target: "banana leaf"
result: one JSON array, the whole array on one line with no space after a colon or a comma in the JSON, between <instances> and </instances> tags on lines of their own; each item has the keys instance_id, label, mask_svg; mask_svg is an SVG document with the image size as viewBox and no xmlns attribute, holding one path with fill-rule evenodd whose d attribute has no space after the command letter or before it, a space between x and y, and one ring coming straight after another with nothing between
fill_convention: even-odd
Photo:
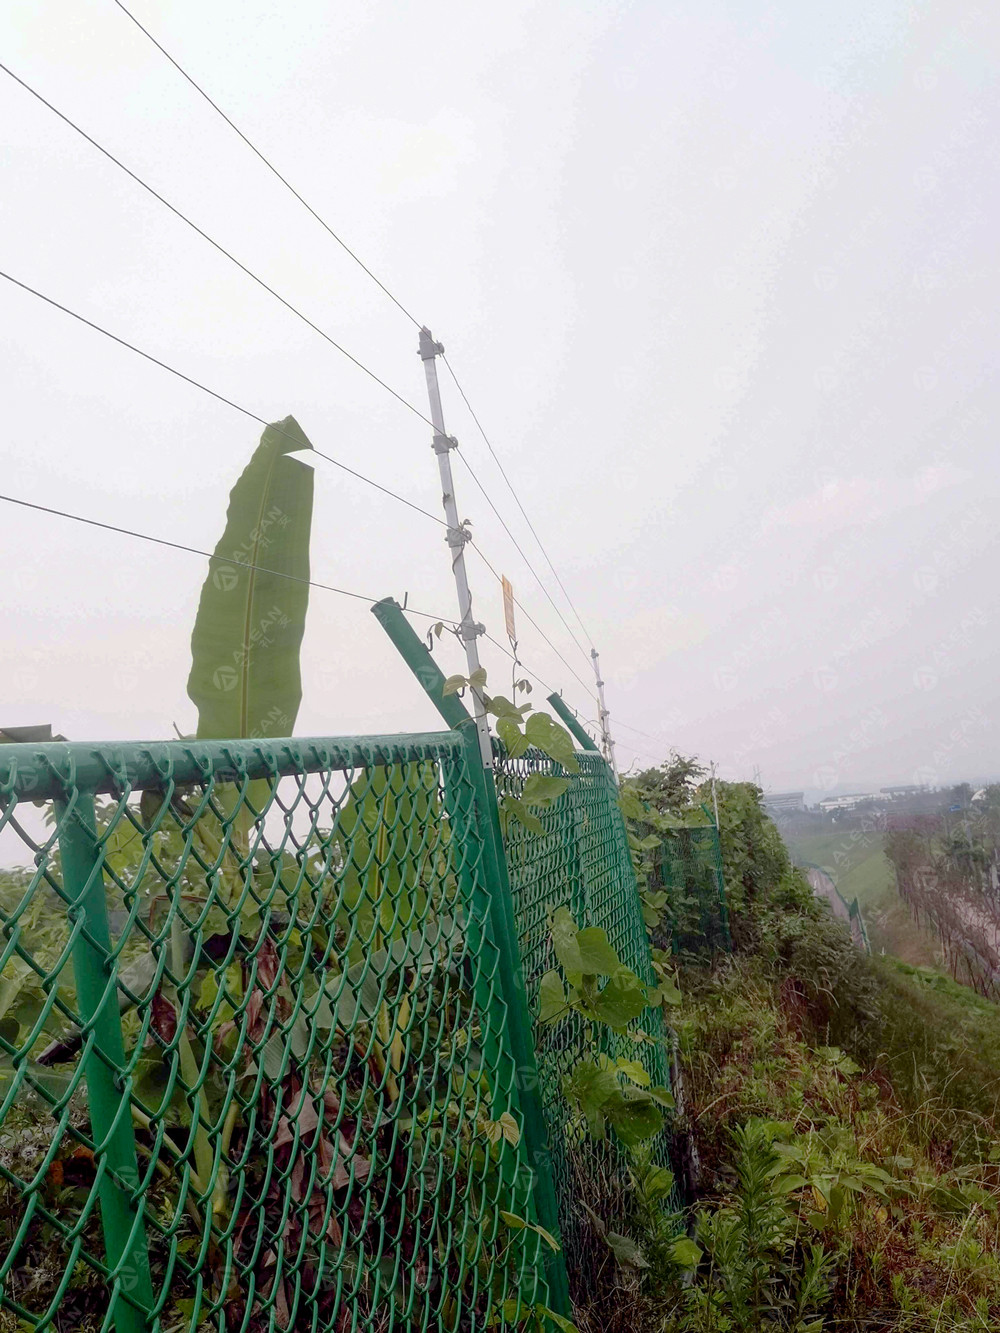
<instances>
[{"instance_id":1,"label":"banana leaf","mask_svg":"<svg viewBox=\"0 0 1000 1333\"><path fill-rule=\"evenodd\" d=\"M199 709L198 738L237 738L291 735L301 700L299 654L308 603L309 549L314 482L312 468L288 455L313 447L292 416L264 430L259 446L231 492L225 531L216 548L202 592L191 641L192 664L187 693Z\"/></svg>"}]
</instances>

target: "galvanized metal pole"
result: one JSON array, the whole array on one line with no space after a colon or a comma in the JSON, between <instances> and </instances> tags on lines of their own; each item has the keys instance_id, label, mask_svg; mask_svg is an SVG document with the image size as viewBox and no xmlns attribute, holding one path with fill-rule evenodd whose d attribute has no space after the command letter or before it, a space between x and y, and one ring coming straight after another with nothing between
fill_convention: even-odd
<instances>
[{"instance_id":1,"label":"galvanized metal pole","mask_svg":"<svg viewBox=\"0 0 1000 1333\"><path fill-rule=\"evenodd\" d=\"M610 765L617 783L620 779L615 754L615 748L610 729L610 716L605 703L604 682L601 677L598 651L592 648L591 655L598 693L599 707L599 717L602 735L602 745L605 758Z\"/></svg>"},{"instance_id":2,"label":"galvanized metal pole","mask_svg":"<svg viewBox=\"0 0 1000 1333\"><path fill-rule=\"evenodd\" d=\"M424 326L419 334L419 353L424 365L432 421L434 425L433 447L438 460L444 509L447 523L447 543L452 554L452 567L457 589L460 616L458 630L465 648L469 677L481 669L477 641L485 628L473 618L471 592L469 587L464 557L464 548L471 535L459 519L450 458L451 449L457 447L457 440L446 434L436 367L436 356L444 351L443 343L435 342L429 330ZM480 754L485 768L491 769L493 764L491 743L483 693L480 687L472 685L473 709L478 734Z\"/></svg>"}]
</instances>

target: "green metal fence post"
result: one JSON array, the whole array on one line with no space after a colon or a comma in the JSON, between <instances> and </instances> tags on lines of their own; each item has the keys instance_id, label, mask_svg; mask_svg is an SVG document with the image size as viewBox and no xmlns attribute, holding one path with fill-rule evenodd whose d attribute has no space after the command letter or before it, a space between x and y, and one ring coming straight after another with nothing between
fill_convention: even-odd
<instances>
[{"instance_id":1,"label":"green metal fence post","mask_svg":"<svg viewBox=\"0 0 1000 1333\"><path fill-rule=\"evenodd\" d=\"M121 1181L138 1190L140 1180L129 1098L116 1081L126 1064L113 967L106 898L98 851L94 795L79 792L75 801L55 803L61 826L60 844L64 890L82 924L73 944L73 963L80 1015L85 1033L83 1063L92 1131L98 1159L105 1158L99 1186L100 1209L108 1267L120 1290L111 1299L116 1333L143 1333L148 1327L147 1314L153 1303L147 1242L140 1205Z\"/></svg>"},{"instance_id":2,"label":"green metal fence post","mask_svg":"<svg viewBox=\"0 0 1000 1333\"><path fill-rule=\"evenodd\" d=\"M535 1175L535 1205L539 1223L557 1237L560 1233L556 1195L550 1164L550 1154L539 1089L532 1022L523 975L506 860L502 842L495 784L482 765L475 724L456 695L443 695L445 677L393 599L385 599L372 606L373 613L449 727L460 730L465 739L469 767L475 785L482 846L482 872L490 897L494 940L500 955L501 983L510 1021L509 1039L517 1070L524 1140ZM551 1307L559 1314L568 1315L572 1312L564 1257L562 1251L546 1256Z\"/></svg>"},{"instance_id":3,"label":"green metal fence post","mask_svg":"<svg viewBox=\"0 0 1000 1333\"><path fill-rule=\"evenodd\" d=\"M560 695L553 693L547 697L547 701L583 749L596 752L599 748L580 723Z\"/></svg>"}]
</instances>

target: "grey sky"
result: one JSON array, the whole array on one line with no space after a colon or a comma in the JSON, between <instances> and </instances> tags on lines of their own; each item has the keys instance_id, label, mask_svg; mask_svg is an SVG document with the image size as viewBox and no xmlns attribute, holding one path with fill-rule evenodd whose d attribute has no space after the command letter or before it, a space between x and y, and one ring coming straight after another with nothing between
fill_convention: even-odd
<instances>
[{"instance_id":1,"label":"grey sky","mask_svg":"<svg viewBox=\"0 0 1000 1333\"><path fill-rule=\"evenodd\" d=\"M135 12L442 341L601 651L612 713L661 740L619 730L624 761L677 748L717 759L726 774L809 788L996 773L997 523L996 385L997 9L960 3L726 4L369 5L135 0ZM428 429L1 74L0 266L270 420L293 413L316 445L437 512L439 497ZM35 0L0 13L1 58L423 411L415 328L277 184L110 0ZM220 536L228 492L258 438L254 424L0 282L0 352L4 402L3 491L204 547ZM73 739L164 735L195 720L185 693L189 637L205 562L3 505L2 725L50 720ZM312 561L316 579L451 615L455 604L440 529L319 461ZM434 716L362 604L315 592L304 646L303 735L434 726ZM470 481L459 471L460 502L485 550L583 679L589 670ZM447 421L540 571L545 567L446 376ZM523 660L586 709L584 689L524 623ZM471 561L478 613L502 639L500 589ZM445 647L445 669L461 668L457 646ZM487 648L494 680L508 668Z\"/></svg>"}]
</instances>

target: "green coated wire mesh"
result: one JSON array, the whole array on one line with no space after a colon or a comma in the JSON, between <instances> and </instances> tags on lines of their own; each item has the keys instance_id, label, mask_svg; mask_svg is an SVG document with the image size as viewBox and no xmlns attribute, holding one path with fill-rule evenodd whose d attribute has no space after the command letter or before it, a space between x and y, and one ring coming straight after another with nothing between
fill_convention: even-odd
<instances>
[{"instance_id":1,"label":"green coated wire mesh","mask_svg":"<svg viewBox=\"0 0 1000 1333\"><path fill-rule=\"evenodd\" d=\"M545 831L539 836L510 819L505 841L524 977L531 1005L535 1009L542 975L557 966L550 939L550 914L561 905L569 908L579 926L603 927L623 964L648 983L654 983L649 946L615 781L605 760L594 752L577 752L580 774L571 776L535 749L512 761L498 742L495 747L497 793L519 797L530 774L569 776L570 788L547 809L536 811ZM620 1149L610 1140L595 1143L574 1122L562 1092L562 1080L590 1049L583 1020L574 1014L536 1033L537 1066L559 1208L560 1229L574 1299L585 1304L590 1290L607 1269L609 1250L602 1233L627 1230L632 1192L627 1183L628 1165ZM629 1026L638 1039L606 1034L607 1054L642 1062L653 1084L669 1088L669 1058L662 1012L649 1009ZM647 1146L653 1162L670 1166L670 1139L666 1128ZM675 1191L666 1206L676 1212L681 1204Z\"/></svg>"},{"instance_id":2,"label":"green coated wire mesh","mask_svg":"<svg viewBox=\"0 0 1000 1333\"><path fill-rule=\"evenodd\" d=\"M500 1215L533 1220L532 1170L518 1132L519 1110L465 745L454 733L344 740L0 746L0 1329L223 1331L471 1330L513 1327L516 1302L547 1301L539 1236ZM596 864L601 839L612 838L598 774L591 774L553 835L552 858L568 855L568 840L580 833L579 891L598 919L595 892L619 893ZM628 913L616 906L603 912L623 949L639 947Z\"/></svg>"},{"instance_id":3,"label":"green coated wire mesh","mask_svg":"<svg viewBox=\"0 0 1000 1333\"><path fill-rule=\"evenodd\" d=\"M713 823L708 825L678 826L662 837L658 857L654 858L651 888L667 890L670 925L659 945L676 953L699 953L726 951L731 947L728 916L718 831Z\"/></svg>"}]
</instances>

